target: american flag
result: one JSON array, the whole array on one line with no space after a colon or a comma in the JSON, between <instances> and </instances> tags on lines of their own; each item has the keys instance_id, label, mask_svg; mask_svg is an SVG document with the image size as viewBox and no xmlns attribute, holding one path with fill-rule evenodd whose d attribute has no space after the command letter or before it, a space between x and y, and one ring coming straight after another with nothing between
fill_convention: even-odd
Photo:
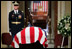
<instances>
[{"instance_id":1,"label":"american flag","mask_svg":"<svg viewBox=\"0 0 72 49\"><path fill-rule=\"evenodd\" d=\"M45 48L48 47L47 39L45 35L45 32L40 29L42 28L36 27L27 27L25 28L21 31L16 34L13 40L11 45L15 48L19 48L19 43L22 44L28 44L33 43L37 41L39 41L41 45L42 44Z\"/></svg>"},{"instance_id":2,"label":"american flag","mask_svg":"<svg viewBox=\"0 0 72 49\"><path fill-rule=\"evenodd\" d=\"M48 1L31 1L31 10L33 13L36 9L37 11L38 6L42 6L43 8L43 12L47 12L48 10Z\"/></svg>"}]
</instances>

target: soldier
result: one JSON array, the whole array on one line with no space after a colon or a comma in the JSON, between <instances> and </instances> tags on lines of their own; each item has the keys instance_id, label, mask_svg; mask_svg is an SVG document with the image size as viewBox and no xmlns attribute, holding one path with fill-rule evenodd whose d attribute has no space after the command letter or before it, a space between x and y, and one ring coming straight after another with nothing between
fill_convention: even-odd
<instances>
[{"instance_id":1,"label":"soldier","mask_svg":"<svg viewBox=\"0 0 72 49\"><path fill-rule=\"evenodd\" d=\"M9 31L10 31L12 35L12 40L15 35L17 33L23 29L24 27L24 15L19 9L18 11L19 6L19 2L17 1L15 1L13 2L14 6L14 11L13 9L10 13L9 11Z\"/></svg>"}]
</instances>

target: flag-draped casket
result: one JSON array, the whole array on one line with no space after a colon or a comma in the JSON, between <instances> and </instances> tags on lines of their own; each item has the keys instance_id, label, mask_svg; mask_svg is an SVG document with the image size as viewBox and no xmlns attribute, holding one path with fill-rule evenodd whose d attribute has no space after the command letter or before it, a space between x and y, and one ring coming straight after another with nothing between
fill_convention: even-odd
<instances>
[{"instance_id":1,"label":"flag-draped casket","mask_svg":"<svg viewBox=\"0 0 72 49\"><path fill-rule=\"evenodd\" d=\"M11 45L15 48L19 48L19 44L29 44L33 43L37 41L41 42L39 43L41 44L45 47L48 47L47 39L45 35L45 33L42 29L41 31L41 28L37 27L27 27L25 28L21 31L16 34L13 40Z\"/></svg>"}]
</instances>

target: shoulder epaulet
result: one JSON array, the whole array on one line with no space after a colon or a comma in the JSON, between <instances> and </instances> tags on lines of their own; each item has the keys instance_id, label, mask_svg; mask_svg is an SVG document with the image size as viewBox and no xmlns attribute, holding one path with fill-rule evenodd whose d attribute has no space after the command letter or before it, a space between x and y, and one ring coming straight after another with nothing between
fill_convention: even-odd
<instances>
[{"instance_id":1,"label":"shoulder epaulet","mask_svg":"<svg viewBox=\"0 0 72 49\"><path fill-rule=\"evenodd\" d=\"M9 13L13 12L13 10L11 11L9 11Z\"/></svg>"}]
</instances>

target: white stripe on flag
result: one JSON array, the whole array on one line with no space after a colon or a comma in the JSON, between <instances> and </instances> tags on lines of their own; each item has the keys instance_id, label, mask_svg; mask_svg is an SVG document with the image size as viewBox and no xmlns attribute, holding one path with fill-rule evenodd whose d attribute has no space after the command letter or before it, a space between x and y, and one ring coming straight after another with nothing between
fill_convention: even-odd
<instances>
[{"instance_id":1,"label":"white stripe on flag","mask_svg":"<svg viewBox=\"0 0 72 49\"><path fill-rule=\"evenodd\" d=\"M17 33L16 35L18 38L20 44L21 42L21 31Z\"/></svg>"},{"instance_id":2,"label":"white stripe on flag","mask_svg":"<svg viewBox=\"0 0 72 49\"><path fill-rule=\"evenodd\" d=\"M41 2L41 7L42 5L42 0Z\"/></svg>"},{"instance_id":3,"label":"white stripe on flag","mask_svg":"<svg viewBox=\"0 0 72 49\"><path fill-rule=\"evenodd\" d=\"M38 8L38 3L37 5L37 10Z\"/></svg>"},{"instance_id":4,"label":"white stripe on flag","mask_svg":"<svg viewBox=\"0 0 72 49\"><path fill-rule=\"evenodd\" d=\"M13 40L15 47L15 48L19 48L19 44L16 44L18 43L14 40L16 39Z\"/></svg>"},{"instance_id":5,"label":"white stripe on flag","mask_svg":"<svg viewBox=\"0 0 72 49\"><path fill-rule=\"evenodd\" d=\"M39 3L39 7L40 5L42 3Z\"/></svg>"},{"instance_id":6,"label":"white stripe on flag","mask_svg":"<svg viewBox=\"0 0 72 49\"><path fill-rule=\"evenodd\" d=\"M37 10L37 4L35 5L36 7Z\"/></svg>"},{"instance_id":7,"label":"white stripe on flag","mask_svg":"<svg viewBox=\"0 0 72 49\"><path fill-rule=\"evenodd\" d=\"M43 12L44 10L44 0L43 2Z\"/></svg>"},{"instance_id":8,"label":"white stripe on flag","mask_svg":"<svg viewBox=\"0 0 72 49\"><path fill-rule=\"evenodd\" d=\"M34 4L34 12L35 10L35 2Z\"/></svg>"},{"instance_id":9,"label":"white stripe on flag","mask_svg":"<svg viewBox=\"0 0 72 49\"><path fill-rule=\"evenodd\" d=\"M25 31L26 43L31 43L30 40L30 27L27 27L25 30Z\"/></svg>"},{"instance_id":10,"label":"white stripe on flag","mask_svg":"<svg viewBox=\"0 0 72 49\"><path fill-rule=\"evenodd\" d=\"M34 27L35 32L35 36L34 40L36 41L34 41L35 43L38 39L39 35L39 31L38 27Z\"/></svg>"},{"instance_id":11,"label":"white stripe on flag","mask_svg":"<svg viewBox=\"0 0 72 49\"><path fill-rule=\"evenodd\" d=\"M42 45L43 43L44 42L46 37L45 38L45 33L46 32L42 31L43 34L41 39L40 42Z\"/></svg>"},{"instance_id":12,"label":"white stripe on flag","mask_svg":"<svg viewBox=\"0 0 72 49\"><path fill-rule=\"evenodd\" d=\"M46 0L45 2L45 13L46 11Z\"/></svg>"}]
</instances>

